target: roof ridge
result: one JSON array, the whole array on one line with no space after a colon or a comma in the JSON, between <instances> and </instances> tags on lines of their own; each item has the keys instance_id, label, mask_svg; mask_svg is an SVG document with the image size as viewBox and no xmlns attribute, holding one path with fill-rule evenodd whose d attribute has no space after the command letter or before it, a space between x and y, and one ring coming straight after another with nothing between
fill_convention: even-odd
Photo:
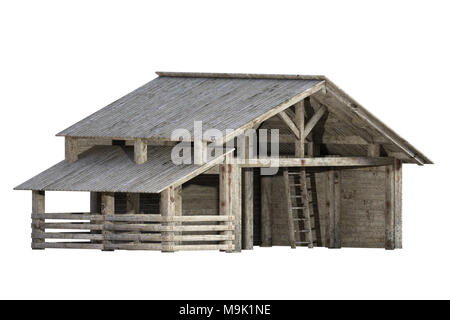
<instances>
[{"instance_id":1,"label":"roof ridge","mask_svg":"<svg viewBox=\"0 0 450 320\"><path fill-rule=\"evenodd\" d=\"M241 73L214 73L192 72L175 72L157 71L156 74L162 77L178 77L215 78L230 78L253 79L267 79L300 80L326 80L326 77L322 75L310 75L288 74L263 74Z\"/></svg>"}]
</instances>

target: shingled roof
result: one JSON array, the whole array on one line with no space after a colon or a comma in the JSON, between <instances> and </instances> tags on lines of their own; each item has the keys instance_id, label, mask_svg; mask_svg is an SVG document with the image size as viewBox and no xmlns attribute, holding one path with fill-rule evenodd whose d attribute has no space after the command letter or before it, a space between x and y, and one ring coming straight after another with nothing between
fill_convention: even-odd
<instances>
[{"instance_id":1,"label":"shingled roof","mask_svg":"<svg viewBox=\"0 0 450 320\"><path fill-rule=\"evenodd\" d=\"M233 130L224 139L225 141L232 138L270 118L301 100L312 95L316 101L326 106L331 113L344 124L346 133L361 137L368 143L379 143L390 155L394 155L404 161L420 164L433 163L427 157L374 116L324 76L283 75L238 74L158 72L159 77L123 97L59 133L60 136L84 137L88 138L97 137L115 139L129 139L142 138L155 141L170 141L173 130L183 128L193 132L194 121L202 121L204 131L212 128L222 131L225 136L225 129Z\"/></svg>"}]
</instances>

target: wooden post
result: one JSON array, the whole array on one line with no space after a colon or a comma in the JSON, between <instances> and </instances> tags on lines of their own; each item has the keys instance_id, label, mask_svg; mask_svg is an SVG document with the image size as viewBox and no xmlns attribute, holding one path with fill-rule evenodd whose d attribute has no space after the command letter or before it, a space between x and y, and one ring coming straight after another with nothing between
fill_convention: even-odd
<instances>
[{"instance_id":1,"label":"wooden post","mask_svg":"<svg viewBox=\"0 0 450 320\"><path fill-rule=\"evenodd\" d=\"M261 175L261 247L272 247L272 235L271 206L271 199L272 193L271 186L271 182L272 176L267 176Z\"/></svg>"},{"instance_id":2,"label":"wooden post","mask_svg":"<svg viewBox=\"0 0 450 320\"><path fill-rule=\"evenodd\" d=\"M385 167L386 176L385 174L385 250L393 250L395 247L395 235L394 237L395 229L395 211L394 213L395 205L395 192L394 165L389 165Z\"/></svg>"},{"instance_id":3,"label":"wooden post","mask_svg":"<svg viewBox=\"0 0 450 320\"><path fill-rule=\"evenodd\" d=\"M242 230L243 228L242 237L242 249L247 250L253 249L253 241L254 237L253 230L254 204L253 183L254 173L253 168L244 168L243 171L243 201L244 203L243 207ZM252 153L253 147L253 139L247 135L245 135L244 157L247 159L254 156Z\"/></svg>"},{"instance_id":4,"label":"wooden post","mask_svg":"<svg viewBox=\"0 0 450 320\"><path fill-rule=\"evenodd\" d=\"M143 139L142 139L139 138L134 141L134 159L135 163L140 164L142 164L146 162L147 160L147 142Z\"/></svg>"},{"instance_id":5,"label":"wooden post","mask_svg":"<svg viewBox=\"0 0 450 320\"><path fill-rule=\"evenodd\" d=\"M171 186L161 192L160 201L160 212L163 217L171 218L175 216L175 191L173 186ZM161 231L162 240L161 245L162 243L162 252L174 252L174 248L175 244L173 240L174 233L169 231ZM163 222L161 226L168 226L173 228L175 224L173 221Z\"/></svg>"},{"instance_id":6,"label":"wooden post","mask_svg":"<svg viewBox=\"0 0 450 320\"><path fill-rule=\"evenodd\" d=\"M198 165L202 165L206 162L207 152L207 142L206 142L199 140L194 140L194 164Z\"/></svg>"},{"instance_id":7,"label":"wooden post","mask_svg":"<svg viewBox=\"0 0 450 320\"><path fill-rule=\"evenodd\" d=\"M402 164L401 160L396 159L394 165L394 183L395 193L394 216L394 230L395 236L394 238L395 242L394 246L397 250L402 248Z\"/></svg>"},{"instance_id":8,"label":"wooden post","mask_svg":"<svg viewBox=\"0 0 450 320\"><path fill-rule=\"evenodd\" d=\"M328 213L329 220L328 233L328 248L341 248L340 231L339 224L340 226L340 204L341 194L340 196L341 188L341 171L329 170L327 174L326 205Z\"/></svg>"},{"instance_id":9,"label":"wooden post","mask_svg":"<svg viewBox=\"0 0 450 320\"><path fill-rule=\"evenodd\" d=\"M41 191L33 190L32 193L32 214L45 214L45 191ZM44 233L45 231L44 224L46 219L32 219L32 242L31 246L33 250L44 249L36 245L40 243L45 243L45 239L37 239L33 238L33 233L40 233L40 232Z\"/></svg>"},{"instance_id":10,"label":"wooden post","mask_svg":"<svg viewBox=\"0 0 450 320\"><path fill-rule=\"evenodd\" d=\"M341 170L338 170L334 171L334 203L335 201L334 208L335 211L334 216L334 248L341 248L340 227L341 205Z\"/></svg>"},{"instance_id":11,"label":"wooden post","mask_svg":"<svg viewBox=\"0 0 450 320\"><path fill-rule=\"evenodd\" d=\"M380 145L378 144L368 144L368 156L371 157L379 157L380 155Z\"/></svg>"},{"instance_id":12,"label":"wooden post","mask_svg":"<svg viewBox=\"0 0 450 320\"><path fill-rule=\"evenodd\" d=\"M229 164L230 160L230 155L225 156L224 164L219 165L219 204L220 202L219 213L221 215L230 216L232 215L231 198L231 164ZM227 226L231 229L222 233L225 235L233 235L233 229L232 231L233 223L228 221ZM225 252L232 252L232 240L228 240L224 242L228 247Z\"/></svg>"},{"instance_id":13,"label":"wooden post","mask_svg":"<svg viewBox=\"0 0 450 320\"><path fill-rule=\"evenodd\" d=\"M297 126L299 130L300 135L300 139L296 140L295 147L295 157L299 158L303 158L305 154L304 144L305 144L304 128L305 122L305 117L304 100L299 101L295 106L295 123Z\"/></svg>"},{"instance_id":14,"label":"wooden post","mask_svg":"<svg viewBox=\"0 0 450 320\"><path fill-rule=\"evenodd\" d=\"M174 191L175 201L175 216L182 216L182 187L181 185L177 187L176 186ZM182 235L182 232L174 232L175 237L176 236L178 236ZM182 241L178 241L174 243L177 245L181 245L182 243ZM180 221L179 223L175 223L176 226L181 226L182 224Z\"/></svg>"},{"instance_id":15,"label":"wooden post","mask_svg":"<svg viewBox=\"0 0 450 320\"><path fill-rule=\"evenodd\" d=\"M90 192L90 213L95 214L101 214L101 193L97 192ZM93 234L100 234L103 232L99 230L91 230L90 233ZM102 224L102 221L90 220L91 225L92 224ZM96 240L92 240L89 242L94 243L101 243L101 241Z\"/></svg>"},{"instance_id":16,"label":"wooden post","mask_svg":"<svg viewBox=\"0 0 450 320\"><path fill-rule=\"evenodd\" d=\"M234 245L235 247L234 252L241 252L242 246L242 203L241 199L242 193L241 185L242 179L242 173L240 165L231 165L231 205L232 215L234 216L235 236Z\"/></svg>"},{"instance_id":17,"label":"wooden post","mask_svg":"<svg viewBox=\"0 0 450 320\"><path fill-rule=\"evenodd\" d=\"M114 193L110 192L105 192L101 194L101 214L104 215L113 215L115 212L115 204ZM107 239L109 235L113 234L112 233L108 227L112 225L112 223L108 221L105 221L104 223L103 238L104 236L103 243L103 247L102 251L114 251L114 250L111 246L112 242L108 239Z\"/></svg>"},{"instance_id":18,"label":"wooden post","mask_svg":"<svg viewBox=\"0 0 450 320\"><path fill-rule=\"evenodd\" d=\"M70 163L74 162L78 160L78 141L76 138L67 136L65 138L65 160Z\"/></svg>"}]
</instances>

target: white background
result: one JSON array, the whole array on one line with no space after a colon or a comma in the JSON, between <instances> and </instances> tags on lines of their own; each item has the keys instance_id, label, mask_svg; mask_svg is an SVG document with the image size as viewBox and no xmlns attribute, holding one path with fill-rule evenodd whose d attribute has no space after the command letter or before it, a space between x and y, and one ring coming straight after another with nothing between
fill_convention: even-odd
<instances>
[{"instance_id":1,"label":"white background","mask_svg":"<svg viewBox=\"0 0 450 320\"><path fill-rule=\"evenodd\" d=\"M1 135L0 298L146 298L150 299L191 298L282 299L345 298L450 298L448 158L448 98L450 7L447 1L250 1L166 1L1 1L0 3L0 89ZM404 250L358 249L329 250L324 248L290 250L286 247L261 248L236 254L213 252L180 252L173 254L150 252L67 250L31 251L30 229L31 193L11 189L63 158L63 139L53 136L61 130L154 78L157 70L180 71L321 74L326 75L436 163L428 166L404 165ZM47 211L86 211L89 207L88 193L50 193L47 197Z\"/></svg>"}]
</instances>

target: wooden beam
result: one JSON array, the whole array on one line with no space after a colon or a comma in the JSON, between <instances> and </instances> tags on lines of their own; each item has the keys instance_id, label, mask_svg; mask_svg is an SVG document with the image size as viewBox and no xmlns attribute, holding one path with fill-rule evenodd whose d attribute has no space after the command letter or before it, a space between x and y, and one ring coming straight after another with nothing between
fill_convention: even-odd
<instances>
[{"instance_id":1,"label":"wooden beam","mask_svg":"<svg viewBox=\"0 0 450 320\"><path fill-rule=\"evenodd\" d=\"M402 163L400 160L396 159L394 163L394 187L395 191L394 196L395 201L394 204L394 246L397 250L402 248Z\"/></svg>"},{"instance_id":2,"label":"wooden beam","mask_svg":"<svg viewBox=\"0 0 450 320\"><path fill-rule=\"evenodd\" d=\"M109 216L114 215L115 211L115 197L114 193L108 192L103 192L101 195L101 214L104 215ZM114 249L111 249L112 245L111 241L109 240L105 240L113 233L109 230L108 226L112 225L112 222L106 221L104 223L103 238L104 238L103 243L103 247L102 251L114 251Z\"/></svg>"},{"instance_id":3,"label":"wooden beam","mask_svg":"<svg viewBox=\"0 0 450 320\"><path fill-rule=\"evenodd\" d=\"M299 129L285 111L280 111L282 112L278 113L279 118L283 120L290 130L295 136L298 139L300 139L300 131Z\"/></svg>"},{"instance_id":4,"label":"wooden beam","mask_svg":"<svg viewBox=\"0 0 450 320\"><path fill-rule=\"evenodd\" d=\"M101 212L101 193L99 192L90 192L90 213L93 214L100 214ZM93 225L103 225L103 222L101 221L94 220L90 220L90 224ZM103 233L99 230L95 230L91 229L90 233L93 234L99 234ZM91 243L94 243L101 244L101 241L95 240L91 240Z\"/></svg>"},{"instance_id":5,"label":"wooden beam","mask_svg":"<svg viewBox=\"0 0 450 320\"><path fill-rule=\"evenodd\" d=\"M368 156L371 157L379 157L380 155L380 145L378 144L368 144Z\"/></svg>"},{"instance_id":6,"label":"wooden beam","mask_svg":"<svg viewBox=\"0 0 450 320\"><path fill-rule=\"evenodd\" d=\"M234 247L234 252L241 252L242 246L242 193L241 187L242 177L242 173L241 169L239 165L231 165L231 200L232 214L234 217L235 234Z\"/></svg>"},{"instance_id":7,"label":"wooden beam","mask_svg":"<svg viewBox=\"0 0 450 320\"><path fill-rule=\"evenodd\" d=\"M142 164L146 162L147 160L147 141L144 139L139 139L141 138L134 140L134 160L136 164Z\"/></svg>"},{"instance_id":8,"label":"wooden beam","mask_svg":"<svg viewBox=\"0 0 450 320\"><path fill-rule=\"evenodd\" d=\"M261 181L261 247L272 247L272 226L271 213L272 207L271 202L272 193L271 186L271 182L272 176L261 175L260 179Z\"/></svg>"},{"instance_id":9,"label":"wooden beam","mask_svg":"<svg viewBox=\"0 0 450 320\"><path fill-rule=\"evenodd\" d=\"M304 131L304 135L305 137L309 135L315 126L328 109L326 107L322 105L314 114L309 120L305 126Z\"/></svg>"},{"instance_id":10,"label":"wooden beam","mask_svg":"<svg viewBox=\"0 0 450 320\"><path fill-rule=\"evenodd\" d=\"M289 232L288 237L291 248L296 248L296 243L295 245L296 240L295 235L295 229L293 224L292 215L292 199L290 195L290 190L289 178L288 169L284 169L283 172L284 189L283 191L285 195L287 202L287 211L286 213L288 229Z\"/></svg>"},{"instance_id":11,"label":"wooden beam","mask_svg":"<svg viewBox=\"0 0 450 320\"><path fill-rule=\"evenodd\" d=\"M305 151L304 147L305 141L304 127L305 123L305 117L304 100L302 100L295 105L295 123L298 128L299 132L299 136L297 138L295 142L295 157L300 158L304 157L305 155Z\"/></svg>"},{"instance_id":12,"label":"wooden beam","mask_svg":"<svg viewBox=\"0 0 450 320\"><path fill-rule=\"evenodd\" d=\"M253 204L254 200L254 196L253 192L254 186L253 180L254 180L254 168L244 168L243 171L243 201L242 224L242 249L247 250L253 249L253 244L254 236L253 232L254 208ZM244 147L244 158L247 159L252 155L253 145L254 142L252 138L245 134Z\"/></svg>"},{"instance_id":13,"label":"wooden beam","mask_svg":"<svg viewBox=\"0 0 450 320\"><path fill-rule=\"evenodd\" d=\"M335 170L334 173L334 211L335 209L334 218L334 248L341 248L340 226L341 210L341 170Z\"/></svg>"},{"instance_id":14,"label":"wooden beam","mask_svg":"<svg viewBox=\"0 0 450 320\"><path fill-rule=\"evenodd\" d=\"M182 216L182 187L181 185L174 188L175 202L175 216ZM180 232L174 232L174 236L180 236L183 234ZM181 226L182 224L181 222L177 222L176 221L175 226ZM175 245L181 245L182 243L181 241L177 241L176 243L175 241Z\"/></svg>"},{"instance_id":15,"label":"wooden beam","mask_svg":"<svg viewBox=\"0 0 450 320\"><path fill-rule=\"evenodd\" d=\"M240 165L242 168L257 167L357 167L378 166L382 166L392 164L394 160L392 158L384 157L313 157L311 158L278 158L275 160L269 158L251 159Z\"/></svg>"},{"instance_id":16,"label":"wooden beam","mask_svg":"<svg viewBox=\"0 0 450 320\"><path fill-rule=\"evenodd\" d=\"M395 186L393 168L395 167L392 165L387 165L385 169L385 250L393 250L395 247L395 241L394 237L395 229L395 214L394 210L395 206Z\"/></svg>"},{"instance_id":17,"label":"wooden beam","mask_svg":"<svg viewBox=\"0 0 450 320\"><path fill-rule=\"evenodd\" d=\"M232 215L231 198L231 164L227 164L230 160L231 155L226 155L224 161L219 167L219 215L230 216ZM228 246L225 252L232 252L232 246L233 244L231 240L228 240L223 243ZM233 230L230 229L223 232L223 234L229 236L233 234ZM227 227L232 227L232 221L226 223Z\"/></svg>"},{"instance_id":18,"label":"wooden beam","mask_svg":"<svg viewBox=\"0 0 450 320\"><path fill-rule=\"evenodd\" d=\"M353 145L351 144L358 145L368 145L369 143L365 140L362 138L358 136L336 136L324 135L318 143L316 140L316 144L344 144ZM279 138L279 142L282 143L294 143L297 141L295 137L289 134L280 134ZM307 138L306 136L306 141L311 140L309 136ZM377 139L374 140L377 141Z\"/></svg>"},{"instance_id":19,"label":"wooden beam","mask_svg":"<svg viewBox=\"0 0 450 320\"><path fill-rule=\"evenodd\" d=\"M65 139L65 160L70 163L72 163L78 160L78 151L79 153L78 146L78 139L73 137L66 136Z\"/></svg>"},{"instance_id":20,"label":"wooden beam","mask_svg":"<svg viewBox=\"0 0 450 320\"><path fill-rule=\"evenodd\" d=\"M169 187L160 193L160 214L164 217L175 217L175 191L173 186ZM174 252L175 245L174 241L161 241L162 248L161 252ZM163 222L162 226L174 227L176 222ZM162 238L169 238L171 232L162 231L161 234Z\"/></svg>"},{"instance_id":21,"label":"wooden beam","mask_svg":"<svg viewBox=\"0 0 450 320\"><path fill-rule=\"evenodd\" d=\"M45 191L32 190L32 217L36 214L45 214ZM41 232L44 233L45 229L44 225L45 223L45 219L40 219L32 218L32 234ZM32 237L32 242L31 246L33 250L43 249L43 247L39 247L39 244L43 244L45 241L45 239L39 239Z\"/></svg>"}]
</instances>

